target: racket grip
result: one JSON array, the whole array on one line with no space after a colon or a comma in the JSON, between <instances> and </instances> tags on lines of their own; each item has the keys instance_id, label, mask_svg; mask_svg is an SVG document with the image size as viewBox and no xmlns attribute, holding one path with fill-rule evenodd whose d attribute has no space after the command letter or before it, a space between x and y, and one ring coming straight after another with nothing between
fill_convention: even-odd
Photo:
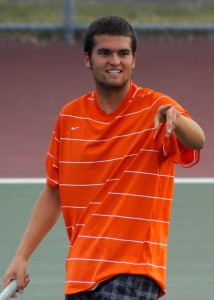
<instances>
[{"instance_id":1,"label":"racket grip","mask_svg":"<svg viewBox=\"0 0 214 300\"><path fill-rule=\"evenodd\" d=\"M17 280L12 280L8 286L1 292L0 296L0 300L6 300L10 299L11 296L16 292L17 292L18 285L17 284Z\"/></svg>"},{"instance_id":2,"label":"racket grip","mask_svg":"<svg viewBox=\"0 0 214 300\"><path fill-rule=\"evenodd\" d=\"M11 281L8 285L0 294L0 300L9 300L13 294L17 292L18 291L18 287L17 280L15 279ZM26 278L30 276L26 275Z\"/></svg>"}]
</instances>

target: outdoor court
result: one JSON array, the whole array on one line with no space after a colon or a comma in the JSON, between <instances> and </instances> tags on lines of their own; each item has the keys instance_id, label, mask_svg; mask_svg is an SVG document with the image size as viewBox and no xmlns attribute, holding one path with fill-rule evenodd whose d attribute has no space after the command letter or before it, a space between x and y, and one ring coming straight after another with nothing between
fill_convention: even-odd
<instances>
[{"instance_id":1,"label":"outdoor court","mask_svg":"<svg viewBox=\"0 0 214 300\"><path fill-rule=\"evenodd\" d=\"M84 68L82 46L78 45L71 47L58 43L34 45L26 42L0 41L0 125L1 131L0 164L1 168L0 181L0 234L1 240L0 255L1 259L0 276L1 279L12 257L26 225L34 203L44 184L3 184L3 178L45 178L44 164L46 152L55 120L62 106L80 95L93 89L93 81L89 70ZM181 41L183 40L165 41L149 40L140 43L137 56L137 65L133 75L133 81L139 85L163 92L173 97L189 110L191 114L201 125L204 129L207 141L206 146L201 155L201 163L193 169L187 169L177 168L176 178L214 178L214 163L213 150L214 146L213 121L214 104L213 100L214 88L214 40L209 40ZM208 183L176 183L169 241L168 288L166 300L213 300L214 272L214 262L213 258L214 248L214 206L213 202L214 188L214 182ZM64 272L64 262L67 254L68 242L61 218L59 222L30 260L29 271L31 278L31 283L20 300L35 300L42 299L56 300L63 299Z\"/></svg>"},{"instance_id":2,"label":"outdoor court","mask_svg":"<svg viewBox=\"0 0 214 300\"><path fill-rule=\"evenodd\" d=\"M171 300L209 300L213 299L214 269L213 251L214 247L214 239L213 230L214 226L213 215L213 184L185 184L177 183L175 187L175 193L173 209L171 220L171 225L168 250L169 254L167 283L168 287L167 295L162 299ZM38 248L31 258L28 271L31 277L31 281L23 296L20 296L20 300L35 300L42 299L56 300L63 299L64 271L64 264L68 247L68 243L63 224L62 217L59 222ZM0 216L1 224L0 228L1 244L0 250L1 260L0 277L2 277L12 257L26 225L35 200L43 186L40 184L29 184L9 185L5 184L0 186L1 190L1 203Z\"/></svg>"}]
</instances>

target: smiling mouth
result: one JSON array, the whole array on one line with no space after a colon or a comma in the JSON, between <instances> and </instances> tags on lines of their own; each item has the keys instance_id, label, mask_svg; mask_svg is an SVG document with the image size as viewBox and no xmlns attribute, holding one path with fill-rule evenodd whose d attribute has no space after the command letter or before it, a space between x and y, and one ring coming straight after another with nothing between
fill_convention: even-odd
<instances>
[{"instance_id":1,"label":"smiling mouth","mask_svg":"<svg viewBox=\"0 0 214 300\"><path fill-rule=\"evenodd\" d=\"M110 74L119 74L123 71L117 70L107 70L106 72Z\"/></svg>"}]
</instances>

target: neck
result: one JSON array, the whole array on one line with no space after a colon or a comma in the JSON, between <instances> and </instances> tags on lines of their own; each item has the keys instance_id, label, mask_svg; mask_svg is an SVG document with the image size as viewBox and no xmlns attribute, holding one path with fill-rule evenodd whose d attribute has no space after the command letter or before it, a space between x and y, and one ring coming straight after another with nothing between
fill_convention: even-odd
<instances>
[{"instance_id":1,"label":"neck","mask_svg":"<svg viewBox=\"0 0 214 300\"><path fill-rule=\"evenodd\" d=\"M127 84L125 87L121 88L116 87L114 88L109 88L97 87L97 98L98 104L103 111L107 114L108 114L114 111L120 106L127 94L129 90L130 86L130 84Z\"/></svg>"}]
</instances>

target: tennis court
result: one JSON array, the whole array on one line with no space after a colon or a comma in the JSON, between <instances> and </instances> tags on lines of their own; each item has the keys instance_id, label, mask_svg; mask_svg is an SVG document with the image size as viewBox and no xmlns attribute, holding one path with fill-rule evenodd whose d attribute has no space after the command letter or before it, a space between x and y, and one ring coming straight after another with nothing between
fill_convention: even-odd
<instances>
[{"instance_id":1,"label":"tennis court","mask_svg":"<svg viewBox=\"0 0 214 300\"><path fill-rule=\"evenodd\" d=\"M171 219L171 226L169 240L169 247L168 278L167 276L168 288L167 295L163 299L170 300L186 300L190 299L199 300L209 300L213 298L214 271L214 262L213 258L214 240L213 227L214 229L213 206L213 200L214 188L213 181L211 180L205 183L185 183L177 182L175 186L174 204ZM59 222L42 243L31 258L28 271L31 277L31 282L25 292L19 299L25 300L29 299L33 300L44 299L56 300L63 299L64 271L64 264L67 252L68 243L63 224L62 217ZM26 225L35 201L44 184L25 184L0 184L1 196L1 204L0 217L1 221L0 232L2 244L0 248L1 262L0 275L1 279L11 259L24 230Z\"/></svg>"},{"instance_id":2,"label":"tennis court","mask_svg":"<svg viewBox=\"0 0 214 300\"><path fill-rule=\"evenodd\" d=\"M41 46L13 41L0 41L0 54L1 104L1 145L0 150L1 178L26 177L40 178L45 176L45 169L44 164L46 152L55 120L62 106L66 103L78 96L93 89L91 74L86 71L83 62L82 46L78 45L71 47L57 43ZM138 85L148 87L168 94L179 101L203 127L207 138L206 147L202 152L201 163L196 167L189 169L178 168L176 173L178 177L200 177L213 178L214 170L213 149L214 145L213 130L211 124L213 117L213 95L214 91L213 78L214 53L213 48L213 40L200 40L192 41L175 40L166 42L153 40L148 40L139 44L138 55L138 63L134 72L133 79ZM214 181L208 183L176 183L169 241L168 286L166 300L207 300L213 299L214 271L214 237L213 230L214 226L213 209ZM39 248L32 256L28 270L31 277L31 282L21 299L26 300L56 300L63 299L64 273L64 264L67 252L68 244L62 218L57 225L42 243ZM43 184L2 184L0 186L0 217L1 221L0 232L2 243L0 250L1 263L0 272L0 281L12 257L25 228L35 201L42 188Z\"/></svg>"}]
</instances>

